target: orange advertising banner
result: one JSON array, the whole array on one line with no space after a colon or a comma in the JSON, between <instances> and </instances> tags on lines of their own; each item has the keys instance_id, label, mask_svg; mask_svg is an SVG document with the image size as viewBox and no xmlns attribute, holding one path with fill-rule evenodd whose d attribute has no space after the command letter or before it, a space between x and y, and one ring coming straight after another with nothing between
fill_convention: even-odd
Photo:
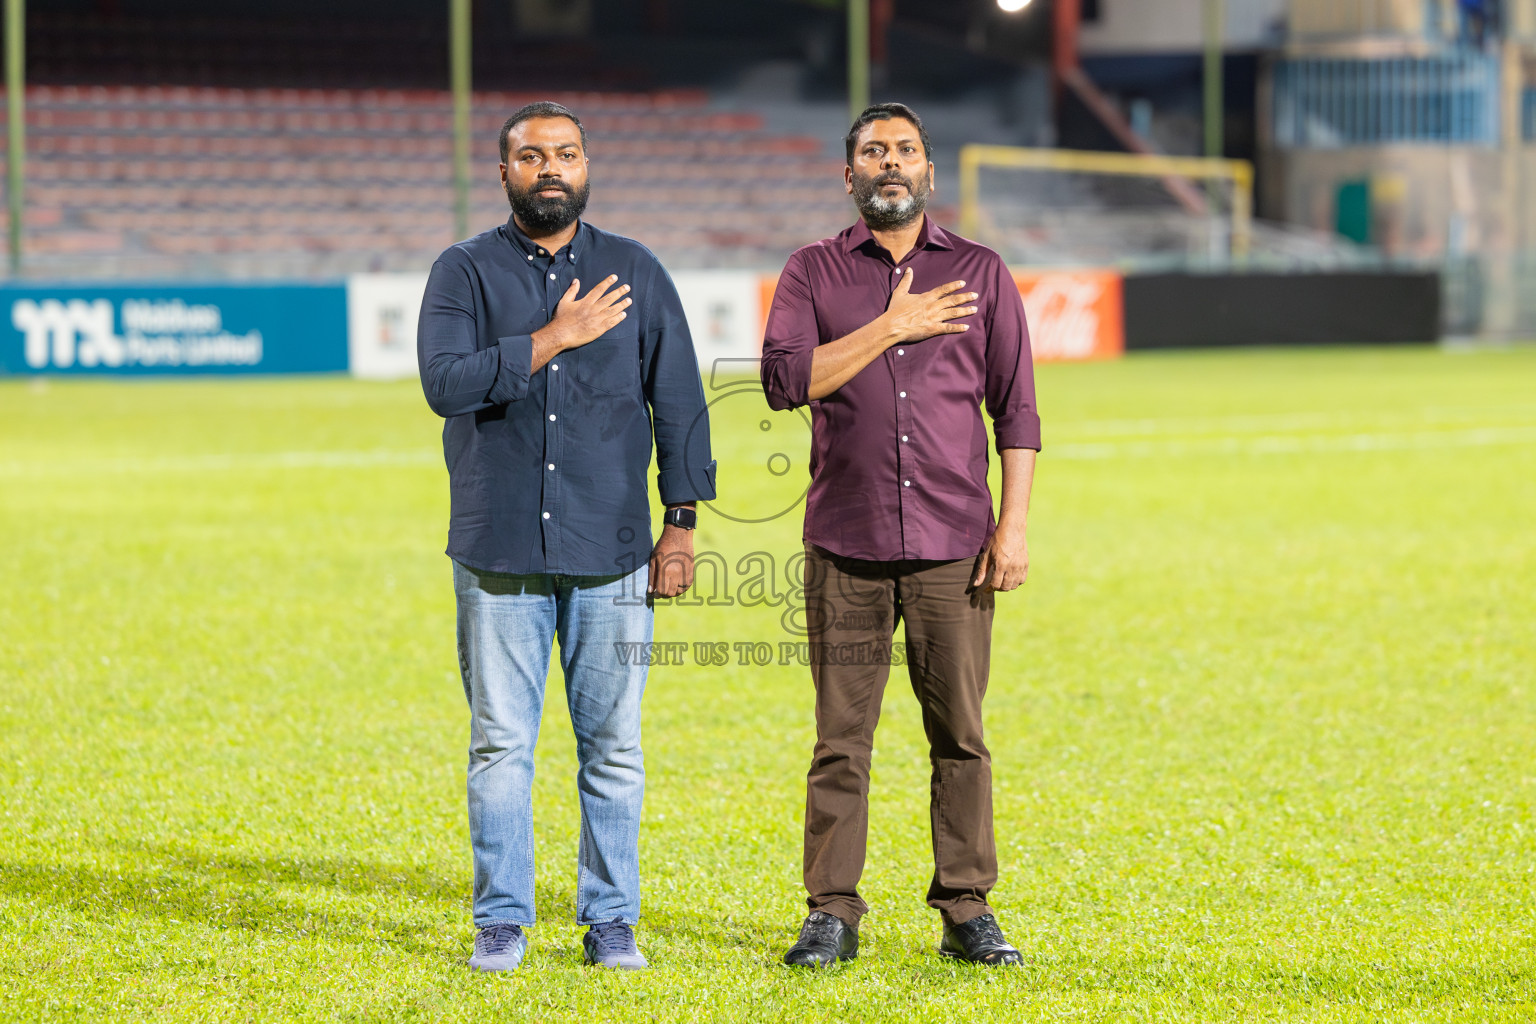
<instances>
[{"instance_id":1,"label":"orange advertising banner","mask_svg":"<svg viewBox=\"0 0 1536 1024\"><path fill-rule=\"evenodd\" d=\"M1038 362L1116 359L1124 354L1123 278L1118 272L1107 270L1019 271L1012 274L1025 306L1034 360ZM778 278L765 275L760 282L760 317L765 323Z\"/></svg>"},{"instance_id":2,"label":"orange advertising banner","mask_svg":"<svg viewBox=\"0 0 1536 1024\"><path fill-rule=\"evenodd\" d=\"M1118 272L1104 270L1014 272L1014 278L1025 307L1035 362L1096 360L1119 358L1124 352L1123 280Z\"/></svg>"}]
</instances>

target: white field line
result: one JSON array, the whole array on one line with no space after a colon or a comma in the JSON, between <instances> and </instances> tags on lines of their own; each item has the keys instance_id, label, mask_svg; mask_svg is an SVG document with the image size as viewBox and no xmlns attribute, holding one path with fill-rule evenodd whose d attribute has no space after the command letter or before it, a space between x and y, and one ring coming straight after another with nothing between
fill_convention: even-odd
<instances>
[{"instance_id":1,"label":"white field line","mask_svg":"<svg viewBox=\"0 0 1536 1024\"><path fill-rule=\"evenodd\" d=\"M1536 425L1522 426L1341 434L1278 434L1200 438L1050 443L1048 435L1045 459L1096 460L1127 458L1373 452L1468 448L1536 443ZM377 449L369 450L260 452L104 459L62 459L0 462L0 477L61 475L90 476L123 474L190 473L295 469L350 469L383 467L442 468L444 455L438 449Z\"/></svg>"},{"instance_id":2,"label":"white field line","mask_svg":"<svg viewBox=\"0 0 1536 1024\"><path fill-rule=\"evenodd\" d=\"M57 474L78 475L173 473L180 472L216 472L237 470L354 468L443 466L443 454L440 449L260 452L83 460L19 461L0 463L0 476L47 475Z\"/></svg>"},{"instance_id":3,"label":"white field line","mask_svg":"<svg viewBox=\"0 0 1536 1024\"><path fill-rule=\"evenodd\" d=\"M1436 431L1382 432L1333 435L1287 435L1283 434L1179 440L1129 441L1047 444L1043 458L1078 460L1214 455L1247 455L1381 452L1467 448L1536 443L1536 426L1492 427Z\"/></svg>"},{"instance_id":4,"label":"white field line","mask_svg":"<svg viewBox=\"0 0 1536 1024\"><path fill-rule=\"evenodd\" d=\"M1432 406L1392 413L1306 412L1217 416L1166 416L1132 419L1077 420L1067 424L1073 434L1138 436L1144 435L1229 433L1238 434L1263 431L1290 432L1336 428L1379 429L1399 426L1420 427L1474 423L1492 418L1527 419L1536 414L1536 404L1520 403L1477 407Z\"/></svg>"}]
</instances>

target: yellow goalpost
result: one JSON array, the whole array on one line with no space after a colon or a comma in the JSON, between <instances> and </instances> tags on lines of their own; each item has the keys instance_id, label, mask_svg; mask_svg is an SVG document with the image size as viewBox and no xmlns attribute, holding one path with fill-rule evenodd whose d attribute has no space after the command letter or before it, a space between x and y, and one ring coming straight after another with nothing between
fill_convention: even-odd
<instances>
[{"instance_id":1,"label":"yellow goalpost","mask_svg":"<svg viewBox=\"0 0 1536 1024\"><path fill-rule=\"evenodd\" d=\"M977 239L982 230L981 175L983 168L1064 172L1068 174L1101 175L1160 179L1162 187L1191 215L1210 216L1208 197L1215 199L1217 184L1230 188L1230 197L1222 214L1230 218L1231 254L1236 258L1247 256L1252 238L1253 168L1249 161L1239 160L969 144L961 148L959 192L961 234ZM1205 182L1207 190L1194 187L1196 182Z\"/></svg>"}]
</instances>

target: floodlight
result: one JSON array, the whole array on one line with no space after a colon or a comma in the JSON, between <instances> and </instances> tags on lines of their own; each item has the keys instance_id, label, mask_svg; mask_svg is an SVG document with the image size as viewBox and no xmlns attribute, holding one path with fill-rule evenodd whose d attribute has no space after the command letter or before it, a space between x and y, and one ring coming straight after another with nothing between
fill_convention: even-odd
<instances>
[{"instance_id":1,"label":"floodlight","mask_svg":"<svg viewBox=\"0 0 1536 1024\"><path fill-rule=\"evenodd\" d=\"M1001 10L1007 13L1016 13L1028 6L1031 0L997 0L998 5Z\"/></svg>"}]
</instances>

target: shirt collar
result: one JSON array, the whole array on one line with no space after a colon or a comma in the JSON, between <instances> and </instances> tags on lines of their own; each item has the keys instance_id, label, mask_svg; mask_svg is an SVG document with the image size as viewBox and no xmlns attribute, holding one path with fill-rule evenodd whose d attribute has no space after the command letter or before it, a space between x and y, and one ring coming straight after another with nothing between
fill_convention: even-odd
<instances>
[{"instance_id":1,"label":"shirt collar","mask_svg":"<svg viewBox=\"0 0 1536 1024\"><path fill-rule=\"evenodd\" d=\"M532 241L518 226L513 215L509 215L506 225L506 235L515 247L528 256L538 256L544 248ZM575 234L565 248L569 259L574 262L583 250L590 230L584 220L580 220Z\"/></svg>"},{"instance_id":2,"label":"shirt collar","mask_svg":"<svg viewBox=\"0 0 1536 1024\"><path fill-rule=\"evenodd\" d=\"M912 251L931 249L953 250L954 245L947 232L934 221L932 217L925 212L923 216L923 224ZM879 246L866 223L862 218L847 230L844 246L846 252L851 253L867 243Z\"/></svg>"}]
</instances>

